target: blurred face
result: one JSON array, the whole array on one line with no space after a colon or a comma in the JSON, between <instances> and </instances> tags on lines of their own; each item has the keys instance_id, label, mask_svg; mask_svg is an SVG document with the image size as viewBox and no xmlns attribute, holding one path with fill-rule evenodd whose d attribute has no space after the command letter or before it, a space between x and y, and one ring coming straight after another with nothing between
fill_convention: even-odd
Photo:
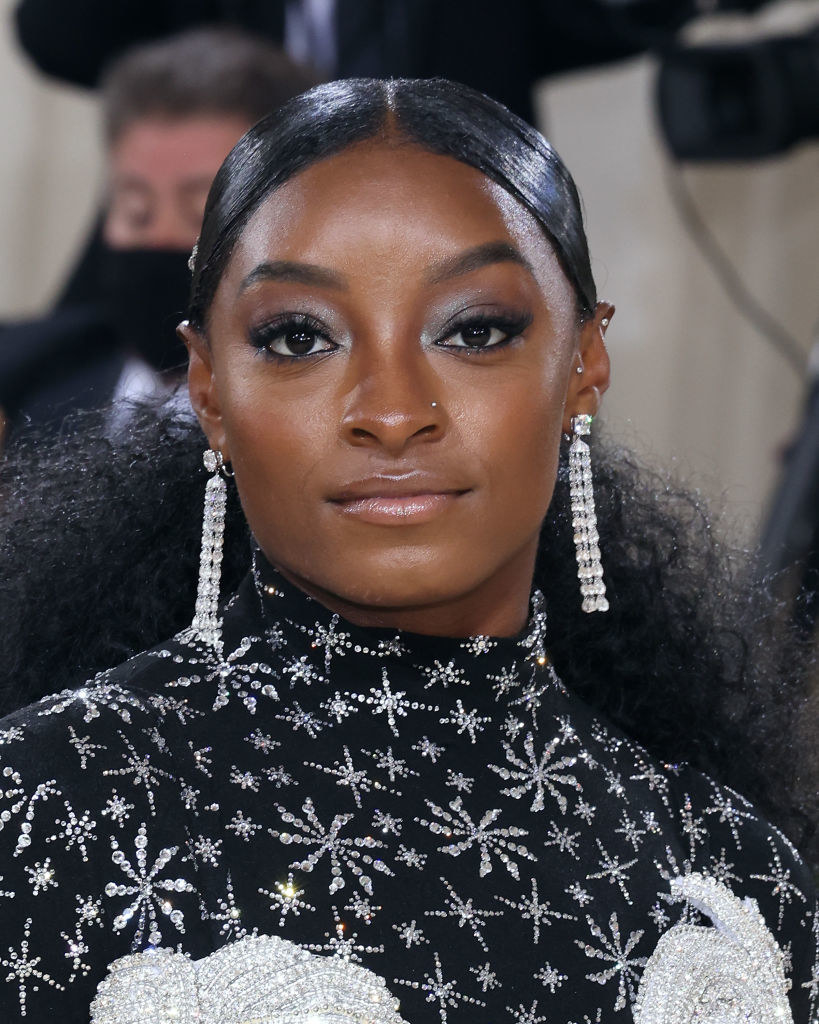
<instances>
[{"instance_id":1,"label":"blurred face","mask_svg":"<svg viewBox=\"0 0 819 1024\"><path fill-rule=\"evenodd\" d=\"M109 152L109 197L104 229L105 240L111 247L120 249L151 248L190 250L197 239L209 187L224 158L250 124L238 117L213 115L178 119L146 118L134 122L122 133Z\"/></svg>"},{"instance_id":2,"label":"blurred face","mask_svg":"<svg viewBox=\"0 0 819 1024\"><path fill-rule=\"evenodd\" d=\"M183 327L191 348L190 393L210 442L231 462L248 523L268 559L298 585L353 621L445 635L514 634L525 622L540 527L552 495L561 433L575 412L594 412L609 374L599 321L612 307L599 307L596 320L579 329L573 292L537 222L499 187L465 164L412 147L380 144L359 145L307 169L268 198L252 216L218 285L205 337Z\"/></svg>"}]
</instances>

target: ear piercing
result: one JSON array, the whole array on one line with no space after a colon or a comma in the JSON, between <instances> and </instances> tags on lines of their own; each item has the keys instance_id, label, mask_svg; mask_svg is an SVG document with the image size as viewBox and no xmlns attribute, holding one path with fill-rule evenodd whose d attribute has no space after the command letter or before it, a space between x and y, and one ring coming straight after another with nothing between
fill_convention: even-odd
<instances>
[{"instance_id":1,"label":"ear piercing","mask_svg":"<svg viewBox=\"0 0 819 1024\"><path fill-rule=\"evenodd\" d=\"M600 322L603 329L606 329L609 325L610 321L609 317L603 317Z\"/></svg>"}]
</instances>

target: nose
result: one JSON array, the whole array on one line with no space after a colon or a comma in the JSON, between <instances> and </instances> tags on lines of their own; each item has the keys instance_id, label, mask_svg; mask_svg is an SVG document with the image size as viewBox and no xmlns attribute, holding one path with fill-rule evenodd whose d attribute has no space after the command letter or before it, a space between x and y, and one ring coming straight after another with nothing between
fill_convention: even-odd
<instances>
[{"instance_id":1,"label":"nose","mask_svg":"<svg viewBox=\"0 0 819 1024\"><path fill-rule=\"evenodd\" d=\"M432 370L422 350L412 351L412 344L389 343L379 347L377 351L361 355L353 363L354 380L341 424L344 439L353 446L379 448L391 455L399 455L414 444L435 442L446 432L447 416L441 394L441 382Z\"/></svg>"}]
</instances>

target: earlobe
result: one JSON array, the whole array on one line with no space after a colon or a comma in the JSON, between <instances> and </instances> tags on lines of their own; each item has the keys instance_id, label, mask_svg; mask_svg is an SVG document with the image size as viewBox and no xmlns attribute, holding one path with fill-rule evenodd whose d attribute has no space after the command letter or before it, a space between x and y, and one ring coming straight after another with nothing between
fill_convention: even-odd
<instances>
[{"instance_id":1,"label":"earlobe","mask_svg":"<svg viewBox=\"0 0 819 1024\"><path fill-rule=\"evenodd\" d=\"M187 347L189 355L188 384L191 405L207 438L211 448L221 451L227 462L229 459L224 434L220 404L214 377L211 351L203 333L186 320L178 325L177 334Z\"/></svg>"}]
</instances>

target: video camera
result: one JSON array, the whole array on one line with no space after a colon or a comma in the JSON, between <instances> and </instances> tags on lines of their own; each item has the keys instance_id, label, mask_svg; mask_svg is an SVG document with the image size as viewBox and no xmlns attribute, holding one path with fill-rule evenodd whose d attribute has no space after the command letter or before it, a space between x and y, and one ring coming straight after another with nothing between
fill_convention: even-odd
<instances>
[{"instance_id":1,"label":"video camera","mask_svg":"<svg viewBox=\"0 0 819 1024\"><path fill-rule=\"evenodd\" d=\"M801 141L819 137L819 21L802 35L774 36L744 43L689 45L680 42L674 29L699 13L733 10L750 13L761 7L766 0L598 0L635 31L651 32L660 60L658 99L660 123L671 152L679 159L703 161L756 159L783 152Z\"/></svg>"}]
</instances>

